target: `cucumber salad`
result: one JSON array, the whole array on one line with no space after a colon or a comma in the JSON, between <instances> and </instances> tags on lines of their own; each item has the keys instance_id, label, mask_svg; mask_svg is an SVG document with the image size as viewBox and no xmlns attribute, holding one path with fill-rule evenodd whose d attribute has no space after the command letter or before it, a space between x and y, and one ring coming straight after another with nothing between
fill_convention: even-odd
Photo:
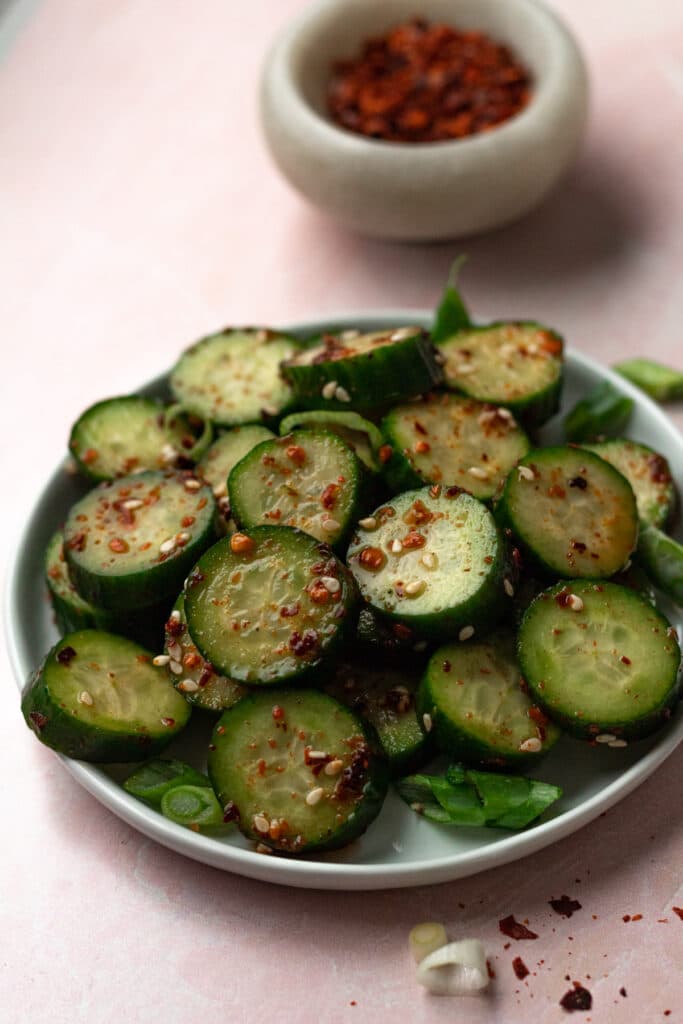
<instances>
[{"instance_id":1,"label":"cucumber salad","mask_svg":"<svg viewBox=\"0 0 683 1024\"><path fill-rule=\"evenodd\" d=\"M168 376L165 400L130 394L95 403L76 420L69 439L72 468L84 481L82 492L44 552L45 577L61 638L30 677L21 697L24 720L41 742L72 759L123 766L124 789L179 825L217 837L238 829L260 853L300 856L339 848L358 838L378 816L390 784L430 829L450 826L519 829L534 823L563 794L543 779L542 758L560 740L604 748L610 755L666 726L679 697L680 648L676 632L657 605L661 595L683 606L683 548L667 533L677 509L676 491L666 456L627 436L630 401L608 384L584 396L564 421L564 443L540 445L537 431L558 412L563 385L564 343L558 331L533 320L473 324L454 283L449 283L429 331L409 323L363 334L352 325L308 339L265 328L227 329L199 341L182 354ZM172 741L187 727L205 738L202 762L185 763Z\"/></svg>"}]
</instances>

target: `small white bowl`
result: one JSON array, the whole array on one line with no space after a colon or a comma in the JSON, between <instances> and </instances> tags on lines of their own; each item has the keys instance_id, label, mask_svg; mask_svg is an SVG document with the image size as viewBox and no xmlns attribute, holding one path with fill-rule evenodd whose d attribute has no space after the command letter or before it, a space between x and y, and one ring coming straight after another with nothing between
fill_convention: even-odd
<instances>
[{"instance_id":1,"label":"small white bowl","mask_svg":"<svg viewBox=\"0 0 683 1024\"><path fill-rule=\"evenodd\" d=\"M576 42L554 13L532 0L317 0L287 27L272 47L263 71L261 90L261 121L271 154L285 177L306 199L341 223L366 235L398 240L427 241L475 234L517 219L539 203L548 194L574 158L586 119L588 90L585 67ZM326 90L333 61L357 55L366 39L418 14L432 22L444 22L461 29L479 29L508 46L533 74L533 98L522 112L491 131L458 140L429 143L398 143L369 139L337 127L326 114Z\"/></svg>"}]
</instances>

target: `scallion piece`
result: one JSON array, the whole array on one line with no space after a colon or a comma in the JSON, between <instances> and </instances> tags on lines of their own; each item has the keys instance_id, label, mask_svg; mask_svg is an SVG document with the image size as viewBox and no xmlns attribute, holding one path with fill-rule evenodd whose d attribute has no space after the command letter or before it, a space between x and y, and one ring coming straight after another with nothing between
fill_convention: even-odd
<instances>
[{"instance_id":1,"label":"scallion piece","mask_svg":"<svg viewBox=\"0 0 683 1024\"><path fill-rule=\"evenodd\" d=\"M472 327L472 323L464 303L457 289L457 279L465 257L461 256L453 263L446 288L436 312L435 319L430 332L432 341L436 344L451 337L459 331Z\"/></svg>"},{"instance_id":2,"label":"scallion piece","mask_svg":"<svg viewBox=\"0 0 683 1024\"><path fill-rule=\"evenodd\" d=\"M189 785L180 785L172 788L166 792L161 802L161 810L165 817L176 823L190 828L196 831L219 828L224 826L224 814L212 788Z\"/></svg>"},{"instance_id":3,"label":"scallion piece","mask_svg":"<svg viewBox=\"0 0 683 1024\"><path fill-rule=\"evenodd\" d=\"M675 540L654 526L641 524L638 541L637 554L639 560L652 582L678 606L683 608L683 546Z\"/></svg>"},{"instance_id":4,"label":"scallion piece","mask_svg":"<svg viewBox=\"0 0 683 1024\"><path fill-rule=\"evenodd\" d=\"M487 988L489 980L485 951L481 942L476 939L466 939L450 943L436 950L423 959L417 969L417 980L434 995L476 995Z\"/></svg>"},{"instance_id":5,"label":"scallion piece","mask_svg":"<svg viewBox=\"0 0 683 1024\"><path fill-rule=\"evenodd\" d=\"M665 402L683 399L683 372L674 369L645 358L634 358L615 365L613 369L622 376L630 381L658 402Z\"/></svg>"},{"instance_id":6,"label":"scallion piece","mask_svg":"<svg viewBox=\"0 0 683 1024\"><path fill-rule=\"evenodd\" d=\"M603 381L583 399L577 403L564 419L565 434L569 441L580 443L605 437L620 435L633 412L634 400L623 395L607 381Z\"/></svg>"},{"instance_id":7,"label":"scallion piece","mask_svg":"<svg viewBox=\"0 0 683 1024\"><path fill-rule=\"evenodd\" d=\"M159 808L163 797L169 790L180 785L210 786L208 777L197 771L188 764L179 760L154 759L144 764L129 776L123 783L123 787L127 792L153 806Z\"/></svg>"},{"instance_id":8,"label":"scallion piece","mask_svg":"<svg viewBox=\"0 0 683 1024\"><path fill-rule=\"evenodd\" d=\"M425 922L414 926L409 935L409 948L417 965L427 956L448 943L448 937L443 924L435 922Z\"/></svg>"}]
</instances>

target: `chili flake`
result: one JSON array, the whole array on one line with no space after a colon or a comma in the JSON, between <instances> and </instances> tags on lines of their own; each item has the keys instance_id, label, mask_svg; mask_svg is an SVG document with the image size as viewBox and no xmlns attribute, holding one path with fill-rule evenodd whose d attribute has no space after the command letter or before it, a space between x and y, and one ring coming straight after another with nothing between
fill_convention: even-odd
<instances>
[{"instance_id":1,"label":"chili flake","mask_svg":"<svg viewBox=\"0 0 683 1024\"><path fill-rule=\"evenodd\" d=\"M499 921L499 928L502 933L511 939L520 940L527 940L537 939L538 935L516 920L513 914Z\"/></svg>"}]
</instances>

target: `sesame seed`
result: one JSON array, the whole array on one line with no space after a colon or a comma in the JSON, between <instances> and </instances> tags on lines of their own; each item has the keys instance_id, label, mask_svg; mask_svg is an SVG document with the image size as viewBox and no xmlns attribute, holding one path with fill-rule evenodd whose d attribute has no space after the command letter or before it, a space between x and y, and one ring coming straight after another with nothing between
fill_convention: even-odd
<instances>
[{"instance_id":1,"label":"sesame seed","mask_svg":"<svg viewBox=\"0 0 683 1024\"><path fill-rule=\"evenodd\" d=\"M400 539L394 539L390 545L390 549L391 553L398 554L403 550L403 545Z\"/></svg>"},{"instance_id":2,"label":"sesame seed","mask_svg":"<svg viewBox=\"0 0 683 1024\"><path fill-rule=\"evenodd\" d=\"M223 483L216 485L213 489L213 493L214 497L219 498L224 497L227 493L227 483Z\"/></svg>"},{"instance_id":3,"label":"sesame seed","mask_svg":"<svg viewBox=\"0 0 683 1024\"><path fill-rule=\"evenodd\" d=\"M152 662L154 666L160 667L168 665L171 659L169 655L162 654L154 657Z\"/></svg>"},{"instance_id":4,"label":"sesame seed","mask_svg":"<svg viewBox=\"0 0 683 1024\"><path fill-rule=\"evenodd\" d=\"M309 792L306 797L305 801L307 805L312 806L316 805L320 800L324 794L324 789L321 787L316 787Z\"/></svg>"},{"instance_id":5,"label":"sesame seed","mask_svg":"<svg viewBox=\"0 0 683 1024\"><path fill-rule=\"evenodd\" d=\"M535 475L532 469L526 466L518 466L517 468L519 480L532 481L535 479Z\"/></svg>"},{"instance_id":6,"label":"sesame seed","mask_svg":"<svg viewBox=\"0 0 683 1024\"><path fill-rule=\"evenodd\" d=\"M410 804L411 809L420 814L424 812L424 805L418 802L414 802Z\"/></svg>"},{"instance_id":7,"label":"sesame seed","mask_svg":"<svg viewBox=\"0 0 683 1024\"><path fill-rule=\"evenodd\" d=\"M510 357L515 354L516 349L514 345L508 343L501 346L499 350L501 356L505 359Z\"/></svg>"},{"instance_id":8,"label":"sesame seed","mask_svg":"<svg viewBox=\"0 0 683 1024\"><path fill-rule=\"evenodd\" d=\"M437 555L433 552L425 552L420 559L421 564L426 568L431 570L436 568L438 564L438 560Z\"/></svg>"},{"instance_id":9,"label":"sesame seed","mask_svg":"<svg viewBox=\"0 0 683 1024\"><path fill-rule=\"evenodd\" d=\"M509 409L502 407L498 407L495 411L496 416L505 420L509 421L513 421L513 416Z\"/></svg>"},{"instance_id":10,"label":"sesame seed","mask_svg":"<svg viewBox=\"0 0 683 1024\"><path fill-rule=\"evenodd\" d=\"M483 481L488 480L489 476L488 472L481 467L473 466L468 469L468 474L475 478Z\"/></svg>"},{"instance_id":11,"label":"sesame seed","mask_svg":"<svg viewBox=\"0 0 683 1024\"><path fill-rule=\"evenodd\" d=\"M616 738L608 743L608 746L613 749L618 748L624 748L628 745L626 740Z\"/></svg>"},{"instance_id":12,"label":"sesame seed","mask_svg":"<svg viewBox=\"0 0 683 1024\"><path fill-rule=\"evenodd\" d=\"M264 844L260 842L255 846L255 851L260 854L273 854L271 848Z\"/></svg>"},{"instance_id":13,"label":"sesame seed","mask_svg":"<svg viewBox=\"0 0 683 1024\"><path fill-rule=\"evenodd\" d=\"M83 704L87 706L93 706L94 702L92 695L87 691L84 690L79 693L78 698L79 703Z\"/></svg>"},{"instance_id":14,"label":"sesame seed","mask_svg":"<svg viewBox=\"0 0 683 1024\"><path fill-rule=\"evenodd\" d=\"M514 597L514 592L515 594L514 588L511 582L508 578L504 578L503 583L504 589L507 596L511 598Z\"/></svg>"},{"instance_id":15,"label":"sesame seed","mask_svg":"<svg viewBox=\"0 0 683 1024\"><path fill-rule=\"evenodd\" d=\"M185 693L193 693L198 691L200 687L198 683L193 680L188 678L189 679L185 679L178 684L178 689Z\"/></svg>"},{"instance_id":16,"label":"sesame seed","mask_svg":"<svg viewBox=\"0 0 683 1024\"><path fill-rule=\"evenodd\" d=\"M475 631L474 627L470 625L467 625L460 630L458 636L459 641L463 642L469 639L474 635Z\"/></svg>"},{"instance_id":17,"label":"sesame seed","mask_svg":"<svg viewBox=\"0 0 683 1024\"><path fill-rule=\"evenodd\" d=\"M186 542L191 539L191 534L187 531L182 531L177 534L176 540L180 542Z\"/></svg>"},{"instance_id":18,"label":"sesame seed","mask_svg":"<svg viewBox=\"0 0 683 1024\"><path fill-rule=\"evenodd\" d=\"M429 713L424 713L422 717L423 724L426 732L430 732L432 728L433 724L431 716Z\"/></svg>"},{"instance_id":19,"label":"sesame seed","mask_svg":"<svg viewBox=\"0 0 683 1024\"><path fill-rule=\"evenodd\" d=\"M354 340L359 337L361 332L356 329L350 329L342 332L339 336L341 341L350 341Z\"/></svg>"},{"instance_id":20,"label":"sesame seed","mask_svg":"<svg viewBox=\"0 0 683 1024\"><path fill-rule=\"evenodd\" d=\"M334 396L337 401L344 402L351 402L351 396L345 388L341 386L337 386L334 393Z\"/></svg>"},{"instance_id":21,"label":"sesame seed","mask_svg":"<svg viewBox=\"0 0 683 1024\"><path fill-rule=\"evenodd\" d=\"M442 352L437 351L434 355L434 361L439 365L443 365L447 362L446 357Z\"/></svg>"},{"instance_id":22,"label":"sesame seed","mask_svg":"<svg viewBox=\"0 0 683 1024\"><path fill-rule=\"evenodd\" d=\"M632 564L632 559L629 558L623 567L622 571L625 572L627 571L631 568Z\"/></svg>"},{"instance_id":23,"label":"sesame seed","mask_svg":"<svg viewBox=\"0 0 683 1024\"><path fill-rule=\"evenodd\" d=\"M144 500L136 498L131 498L123 502L121 506L124 509L128 511L133 511L138 509L144 506Z\"/></svg>"},{"instance_id":24,"label":"sesame seed","mask_svg":"<svg viewBox=\"0 0 683 1024\"><path fill-rule=\"evenodd\" d=\"M321 525L323 529L327 532L331 533L336 531L340 529L340 523L336 520L332 518L327 518L322 521Z\"/></svg>"},{"instance_id":25,"label":"sesame seed","mask_svg":"<svg viewBox=\"0 0 683 1024\"><path fill-rule=\"evenodd\" d=\"M570 594L567 601L568 606L575 612L581 612L584 607L584 602L579 596L574 594Z\"/></svg>"},{"instance_id":26,"label":"sesame seed","mask_svg":"<svg viewBox=\"0 0 683 1024\"><path fill-rule=\"evenodd\" d=\"M321 582L325 587L329 593L334 594L338 593L341 589L341 583L335 577L323 576L321 578Z\"/></svg>"},{"instance_id":27,"label":"sesame seed","mask_svg":"<svg viewBox=\"0 0 683 1024\"><path fill-rule=\"evenodd\" d=\"M263 405L261 412L266 416L273 417L277 415L279 411L275 406L271 405Z\"/></svg>"},{"instance_id":28,"label":"sesame seed","mask_svg":"<svg viewBox=\"0 0 683 1024\"><path fill-rule=\"evenodd\" d=\"M169 668L172 673L176 675L181 675L183 671L182 664L178 661L172 659L169 663Z\"/></svg>"},{"instance_id":29,"label":"sesame seed","mask_svg":"<svg viewBox=\"0 0 683 1024\"><path fill-rule=\"evenodd\" d=\"M72 459L68 459L64 465L64 469L67 474L71 476L75 476L79 474L79 469L77 463Z\"/></svg>"},{"instance_id":30,"label":"sesame seed","mask_svg":"<svg viewBox=\"0 0 683 1024\"><path fill-rule=\"evenodd\" d=\"M170 613L169 620L177 623L181 621L181 615L179 609L175 609Z\"/></svg>"},{"instance_id":31,"label":"sesame seed","mask_svg":"<svg viewBox=\"0 0 683 1024\"><path fill-rule=\"evenodd\" d=\"M456 373L460 375L468 375L475 372L476 368L474 365L466 363L462 363L455 366Z\"/></svg>"},{"instance_id":32,"label":"sesame seed","mask_svg":"<svg viewBox=\"0 0 683 1024\"><path fill-rule=\"evenodd\" d=\"M409 583L405 586L405 593L411 597L416 597L423 593L426 588L426 580L416 580Z\"/></svg>"},{"instance_id":33,"label":"sesame seed","mask_svg":"<svg viewBox=\"0 0 683 1024\"><path fill-rule=\"evenodd\" d=\"M270 829L270 823L265 815L258 813L253 816L253 825L256 830L257 831L262 834L267 834Z\"/></svg>"},{"instance_id":34,"label":"sesame seed","mask_svg":"<svg viewBox=\"0 0 683 1024\"><path fill-rule=\"evenodd\" d=\"M160 554L168 554L174 551L176 547L176 542L175 538L169 538L160 544L159 549Z\"/></svg>"},{"instance_id":35,"label":"sesame seed","mask_svg":"<svg viewBox=\"0 0 683 1024\"><path fill-rule=\"evenodd\" d=\"M390 336L390 340L395 342L404 340L415 335L416 331L415 327L403 327L394 331Z\"/></svg>"},{"instance_id":36,"label":"sesame seed","mask_svg":"<svg viewBox=\"0 0 683 1024\"><path fill-rule=\"evenodd\" d=\"M322 389L321 394L324 399L331 399L335 397L335 393L338 385L336 381L329 381L324 385Z\"/></svg>"},{"instance_id":37,"label":"sesame seed","mask_svg":"<svg viewBox=\"0 0 683 1024\"><path fill-rule=\"evenodd\" d=\"M488 409L482 412L478 417L478 423L483 426L495 419L497 416L496 410Z\"/></svg>"},{"instance_id":38,"label":"sesame seed","mask_svg":"<svg viewBox=\"0 0 683 1024\"><path fill-rule=\"evenodd\" d=\"M596 743L601 744L609 744L616 740L617 738L614 734L605 733L597 736L595 738Z\"/></svg>"},{"instance_id":39,"label":"sesame seed","mask_svg":"<svg viewBox=\"0 0 683 1024\"><path fill-rule=\"evenodd\" d=\"M373 516L370 516L360 520L358 524L362 529L370 531L377 529L378 525L377 519Z\"/></svg>"},{"instance_id":40,"label":"sesame seed","mask_svg":"<svg viewBox=\"0 0 683 1024\"><path fill-rule=\"evenodd\" d=\"M186 490L191 491L196 491L200 489L202 485L201 481L195 478L189 478L185 480L184 486Z\"/></svg>"},{"instance_id":41,"label":"sesame seed","mask_svg":"<svg viewBox=\"0 0 683 1024\"><path fill-rule=\"evenodd\" d=\"M163 463L171 463L176 460L178 453L176 449L171 444L164 444L159 455Z\"/></svg>"},{"instance_id":42,"label":"sesame seed","mask_svg":"<svg viewBox=\"0 0 683 1024\"><path fill-rule=\"evenodd\" d=\"M324 773L329 776L333 776L339 774L343 768L343 761L339 759L334 759L326 764L324 769Z\"/></svg>"},{"instance_id":43,"label":"sesame seed","mask_svg":"<svg viewBox=\"0 0 683 1024\"><path fill-rule=\"evenodd\" d=\"M176 661L180 661L182 657L182 647L178 642L174 641L167 645L167 651L171 659Z\"/></svg>"},{"instance_id":44,"label":"sesame seed","mask_svg":"<svg viewBox=\"0 0 683 1024\"><path fill-rule=\"evenodd\" d=\"M531 342L526 346L527 354L532 355L537 355L539 352L539 347L535 342Z\"/></svg>"},{"instance_id":45,"label":"sesame seed","mask_svg":"<svg viewBox=\"0 0 683 1024\"><path fill-rule=\"evenodd\" d=\"M530 753L535 753L540 751L542 746L541 740L536 737L532 737L525 740L520 744L519 749L521 752Z\"/></svg>"},{"instance_id":46,"label":"sesame seed","mask_svg":"<svg viewBox=\"0 0 683 1024\"><path fill-rule=\"evenodd\" d=\"M323 760L327 757L327 753L323 751L317 750L308 750L307 755L309 760Z\"/></svg>"}]
</instances>

